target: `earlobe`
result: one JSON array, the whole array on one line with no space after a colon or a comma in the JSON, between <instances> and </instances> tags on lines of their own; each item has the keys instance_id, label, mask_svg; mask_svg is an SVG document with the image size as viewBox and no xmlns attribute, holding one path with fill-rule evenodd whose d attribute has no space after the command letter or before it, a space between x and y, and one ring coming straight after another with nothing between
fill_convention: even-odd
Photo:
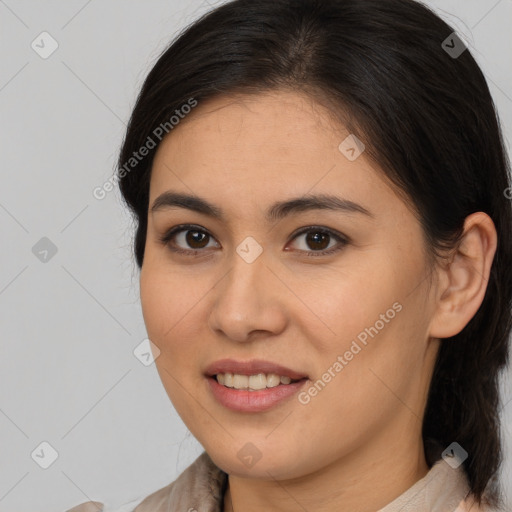
<instances>
[{"instance_id":1,"label":"earlobe","mask_svg":"<svg viewBox=\"0 0 512 512\"><path fill-rule=\"evenodd\" d=\"M439 270L442 275L438 282L439 286L436 300L435 313L432 319L430 329L430 336L434 338L447 338L458 334L469 322L479 309L484 298L497 245L497 233L492 219L483 212L477 212L470 215L465 219L463 236L450 261L444 268Z\"/></svg>"}]
</instances>

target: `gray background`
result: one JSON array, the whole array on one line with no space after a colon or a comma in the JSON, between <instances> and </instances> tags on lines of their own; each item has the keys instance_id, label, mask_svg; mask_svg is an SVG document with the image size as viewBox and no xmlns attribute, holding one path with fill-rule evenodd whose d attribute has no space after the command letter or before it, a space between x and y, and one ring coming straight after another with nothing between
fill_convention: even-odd
<instances>
[{"instance_id":1,"label":"gray background","mask_svg":"<svg viewBox=\"0 0 512 512\"><path fill-rule=\"evenodd\" d=\"M89 499L115 505L150 493L172 481L202 450L178 417L161 384L154 365L145 366L132 352L147 337L138 299L138 273L131 256L132 224L116 190L100 201L94 198L91 191L111 177L129 114L142 81L162 49L178 31L212 6L214 2L175 0L142 1L86 0L50 1L0 0L0 130L1 151L0 224L2 248L0 252L0 511L60 511ZM512 126L512 0L437 0L429 1L466 41L485 73L502 120L509 151ZM512 400L510 371L504 384L503 426L508 454L502 477L508 494L512 498ZM43 30L49 32L60 47L45 60L30 45ZM58 459L46 470L39 465L50 461L50 450L38 448L46 440L58 453ZM42 251L54 245L56 254L40 252L37 258L33 246Z\"/></svg>"}]
</instances>

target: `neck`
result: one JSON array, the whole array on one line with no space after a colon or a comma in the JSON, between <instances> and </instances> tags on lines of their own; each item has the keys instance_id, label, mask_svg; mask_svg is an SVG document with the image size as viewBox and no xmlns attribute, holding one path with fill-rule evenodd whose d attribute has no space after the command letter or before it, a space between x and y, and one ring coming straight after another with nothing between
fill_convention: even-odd
<instances>
[{"instance_id":1,"label":"neck","mask_svg":"<svg viewBox=\"0 0 512 512\"><path fill-rule=\"evenodd\" d=\"M295 512L299 509L320 512L354 512L375 512L386 506L428 473L429 469L425 459L423 444L421 437L416 442L399 439L392 443L383 439L380 447L366 445L317 472L295 479L277 481L252 479L230 475L224 499L224 512L256 512L263 508L269 512Z\"/></svg>"}]
</instances>

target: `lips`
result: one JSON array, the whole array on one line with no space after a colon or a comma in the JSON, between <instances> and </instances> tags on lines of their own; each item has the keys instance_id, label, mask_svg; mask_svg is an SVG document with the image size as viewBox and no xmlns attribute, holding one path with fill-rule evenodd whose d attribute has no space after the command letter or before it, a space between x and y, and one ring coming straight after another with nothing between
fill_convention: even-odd
<instances>
[{"instance_id":1,"label":"lips","mask_svg":"<svg viewBox=\"0 0 512 512\"><path fill-rule=\"evenodd\" d=\"M280 376L286 376L293 380L299 380L307 378L307 375L281 365L268 361L255 359L248 361L238 361L231 359L225 359L214 362L205 369L205 376L211 377L215 375L228 373L251 376L256 375L261 373L266 374L276 374Z\"/></svg>"},{"instance_id":2,"label":"lips","mask_svg":"<svg viewBox=\"0 0 512 512\"><path fill-rule=\"evenodd\" d=\"M219 404L233 411L247 413L256 413L268 410L281 404L290 403L290 398L302 389L308 382L308 376L301 372L273 362L256 359L248 361L238 361L231 359L223 359L210 364L205 371L206 382L212 395ZM261 387L265 378L266 376L266 386ZM241 383L242 377L250 379ZM252 379L258 381L253 384Z\"/></svg>"}]
</instances>

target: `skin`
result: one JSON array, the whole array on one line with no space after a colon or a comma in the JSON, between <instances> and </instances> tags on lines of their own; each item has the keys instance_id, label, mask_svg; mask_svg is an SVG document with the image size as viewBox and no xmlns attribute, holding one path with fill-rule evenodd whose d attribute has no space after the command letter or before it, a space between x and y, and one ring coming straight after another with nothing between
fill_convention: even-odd
<instances>
[{"instance_id":1,"label":"skin","mask_svg":"<svg viewBox=\"0 0 512 512\"><path fill-rule=\"evenodd\" d=\"M394 500L428 472L421 435L421 425L429 383L441 338L459 333L476 312L483 299L496 244L496 232L490 217L479 211L466 219L464 241L442 263L430 268L421 227L410 209L383 177L383 173L362 154L352 162L337 147L350 133L331 118L329 111L303 94L282 90L255 95L223 97L199 104L160 144L152 168L149 207L161 193L169 190L197 195L225 210L223 221L183 208L169 208L148 214L148 230L140 282L142 308L148 336L161 352L155 362L164 387L179 415L216 464L230 475L223 511L294 511L298 510L374 512ZM324 374L364 329L371 326L397 302L403 307L322 390L305 405L294 396L267 411L258 413L236 412L221 406L211 394L204 372L207 365L219 359L264 359L282 364L311 377L306 389ZM365 207L372 215L323 209L295 213L278 221L266 222L264 214L272 203L310 194L336 194ZM342 249L331 255L307 257L318 248L303 234L293 238L294 231L307 226L319 226L339 232L350 239L344 246L331 236L320 249L338 246ZM203 243L187 244L184 231L174 237L174 247L203 251L196 255L175 253L158 239L169 229L181 223L195 224L210 236ZM248 235L254 238L264 250L254 262L248 264L235 250ZM262 455L254 466L248 468L236 453L250 441Z\"/></svg>"}]
</instances>

